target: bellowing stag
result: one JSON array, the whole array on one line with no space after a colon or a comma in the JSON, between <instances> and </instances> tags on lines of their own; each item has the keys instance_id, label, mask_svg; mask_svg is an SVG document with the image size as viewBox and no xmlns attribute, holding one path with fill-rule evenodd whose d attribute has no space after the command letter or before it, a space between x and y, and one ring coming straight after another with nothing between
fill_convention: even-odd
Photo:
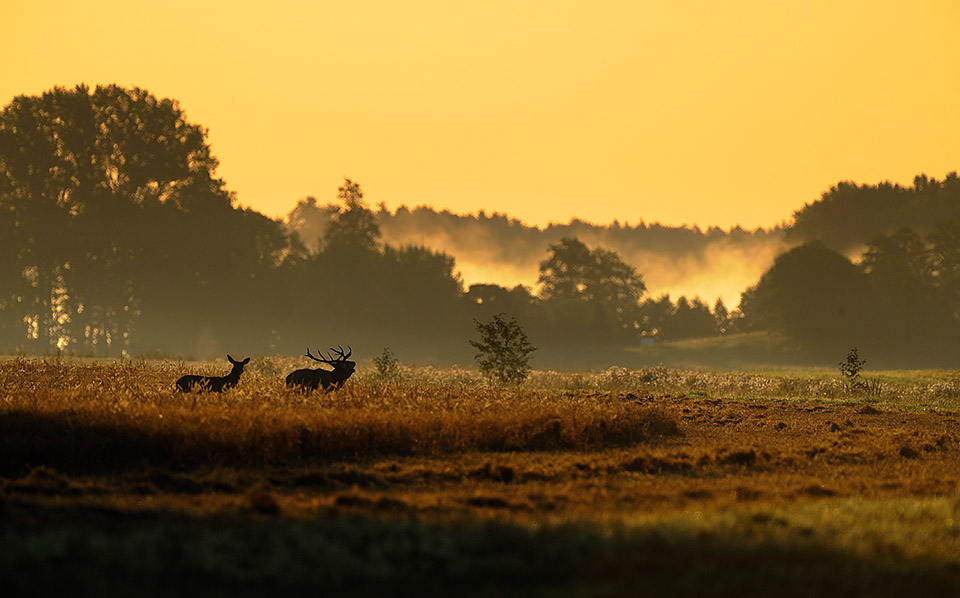
<instances>
[{"instance_id":1,"label":"bellowing stag","mask_svg":"<svg viewBox=\"0 0 960 598\"><path fill-rule=\"evenodd\" d=\"M355 371L356 362L347 360L353 352L349 345L346 354L339 345L337 350L331 349L326 359L321 352L319 357L312 355L308 347L306 357L332 366L334 370L327 370L322 368L314 369L299 369L289 374L285 379L287 387L296 388L308 392L315 390L322 385L324 391L329 391L341 388L343 384ZM339 353L338 357L332 358L333 351Z\"/></svg>"},{"instance_id":2,"label":"bellowing stag","mask_svg":"<svg viewBox=\"0 0 960 598\"><path fill-rule=\"evenodd\" d=\"M221 392L229 389L236 385L243 371L244 365L251 361L249 357L241 361L235 360L229 355L227 355L228 360L233 366L232 370L225 376L215 377L196 375L184 375L176 381L176 389L180 392L188 392L192 390L204 391Z\"/></svg>"}]
</instances>

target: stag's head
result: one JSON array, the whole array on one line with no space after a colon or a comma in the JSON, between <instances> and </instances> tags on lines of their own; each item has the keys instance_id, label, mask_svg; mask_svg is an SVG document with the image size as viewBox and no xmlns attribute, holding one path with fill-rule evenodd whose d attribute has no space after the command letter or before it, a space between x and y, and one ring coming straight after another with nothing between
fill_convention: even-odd
<instances>
[{"instance_id":1,"label":"stag's head","mask_svg":"<svg viewBox=\"0 0 960 598\"><path fill-rule=\"evenodd\" d=\"M323 356L322 352L318 352L320 357L312 355L308 347L306 355L309 358L319 362L331 365L335 371L344 376L344 379L355 372L356 362L348 360L352 353L352 349L348 344L348 349L346 352L339 346L336 350L332 348L326 357ZM333 357L334 352L338 354L337 357Z\"/></svg>"}]
</instances>

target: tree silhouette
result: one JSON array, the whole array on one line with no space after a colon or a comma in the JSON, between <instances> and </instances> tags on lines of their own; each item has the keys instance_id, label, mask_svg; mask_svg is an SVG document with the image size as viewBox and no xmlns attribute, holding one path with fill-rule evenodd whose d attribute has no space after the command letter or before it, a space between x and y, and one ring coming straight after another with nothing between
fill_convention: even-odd
<instances>
[{"instance_id":1,"label":"tree silhouette","mask_svg":"<svg viewBox=\"0 0 960 598\"><path fill-rule=\"evenodd\" d=\"M244 351L300 352L304 330L318 331L360 346L392 346L402 358L444 362L470 358L464 342L473 320L485 321L503 312L519 315L535 341L555 361L584 364L582 349L572 356L568 348L589 346L591 360L605 360L644 335L664 339L711 335L734 329L773 331L813 351L862 345L878 362L888 356L941 363L958 353L952 341L960 331L960 225L960 180L954 172L941 181L920 175L911 187L841 183L799 213L791 232L795 237L822 236L827 242L802 245L781 256L731 312L719 300L712 310L697 297L644 299L645 282L632 263L650 265L650 259L677 259L700 255L720 243L742 246L774 242L777 232L667 227L655 224L600 226L578 221L535 229L503 214L458 215L426 208L370 211L358 182L345 178L334 203L321 206L312 196L300 201L285 223L235 205L235 197L215 174L217 164L202 127L187 121L176 100L159 99L143 89L115 86L55 88L38 96L18 96L0 111L0 349L37 353L62 349L76 353L161 352L205 357L242 344ZM453 255L414 244L431 237L447 238L447 245L478 260L494 255L502 261L533 266L547 246L547 258L539 262L539 293L523 286L475 285L465 292ZM858 265L828 247L865 243L867 248Z\"/></svg>"},{"instance_id":2,"label":"tree silhouette","mask_svg":"<svg viewBox=\"0 0 960 598\"><path fill-rule=\"evenodd\" d=\"M960 318L960 225L953 221L940 222L927 237L929 248L927 254L928 262L925 269L926 274L932 284L936 289L941 299L948 307L954 319Z\"/></svg>"},{"instance_id":3,"label":"tree silhouette","mask_svg":"<svg viewBox=\"0 0 960 598\"><path fill-rule=\"evenodd\" d=\"M792 224L785 230L788 240L799 241L821 240L827 247L844 252L853 249L878 235L892 233L901 228L909 228L925 234L937 225L951 220L960 222L960 178L956 172L949 172L942 181L922 174L915 177L913 185L906 187L886 182L875 185L861 185L851 182L841 182L832 187L817 200L795 212Z\"/></svg>"},{"instance_id":4,"label":"tree silhouette","mask_svg":"<svg viewBox=\"0 0 960 598\"><path fill-rule=\"evenodd\" d=\"M820 242L812 242L797 247L779 256L772 267L764 274L756 285L743 294L741 308L747 321L753 328L781 333L811 351L836 352L838 347L849 346L869 333L871 320L869 315L870 293L864 273L844 256L827 248Z\"/></svg>"},{"instance_id":5,"label":"tree silhouette","mask_svg":"<svg viewBox=\"0 0 960 598\"><path fill-rule=\"evenodd\" d=\"M703 338L716 335L716 320L709 308L698 296L691 300L682 295L678 300L672 319L669 323L666 338L673 339Z\"/></svg>"},{"instance_id":6,"label":"tree silhouette","mask_svg":"<svg viewBox=\"0 0 960 598\"><path fill-rule=\"evenodd\" d=\"M363 201L363 194L359 184L346 177L344 183L338 190L338 199L342 201L344 206L331 215L324 236L324 250L340 253L357 252L376 252L379 248L382 235L376 217Z\"/></svg>"},{"instance_id":7,"label":"tree silhouette","mask_svg":"<svg viewBox=\"0 0 960 598\"><path fill-rule=\"evenodd\" d=\"M286 220L287 227L298 235L304 246L314 253L321 249L325 232L329 226L333 214L338 213L339 209L332 205L319 205L315 196L307 196L297 202L293 210L287 215Z\"/></svg>"},{"instance_id":8,"label":"tree silhouette","mask_svg":"<svg viewBox=\"0 0 960 598\"><path fill-rule=\"evenodd\" d=\"M99 353L115 352L132 344L138 332L169 336L179 322L194 334L198 328L190 315L222 314L223 298L215 288L237 258L222 260L223 248L255 247L263 261L274 263L287 235L277 222L254 231L230 223L251 220L232 208L233 197L214 174L217 164L206 142L206 130L187 121L176 101L158 98L139 88L100 86L93 90L82 85L72 89L55 88L39 96L18 96L0 112L0 210L13 224L17 249L4 268L13 280L2 308L16 312L16 321L23 322L24 347L39 352L69 343ZM258 262L252 260L241 267L245 279ZM164 322L151 329L144 313Z\"/></svg>"},{"instance_id":9,"label":"tree silhouette","mask_svg":"<svg viewBox=\"0 0 960 598\"><path fill-rule=\"evenodd\" d=\"M578 312L589 313L590 326L599 334L612 334L621 335L626 332L632 335L638 332L640 327L639 301L646 288L641 277L633 267L623 262L616 253L600 248L592 250L575 238L564 238L558 243L550 245L550 256L540 264L541 297L548 306L577 318Z\"/></svg>"},{"instance_id":10,"label":"tree silhouette","mask_svg":"<svg viewBox=\"0 0 960 598\"><path fill-rule=\"evenodd\" d=\"M527 321L536 319L540 313L537 298L533 296L530 288L522 285L517 285L512 288L508 288L495 284L482 283L470 285L466 297L482 317L489 318L498 313L513 313Z\"/></svg>"},{"instance_id":11,"label":"tree silhouette","mask_svg":"<svg viewBox=\"0 0 960 598\"><path fill-rule=\"evenodd\" d=\"M490 322L475 321L479 339L470 341L471 345L477 349L476 360L483 374L501 383L519 383L526 379L529 374L529 355L537 349L530 344L526 334L515 318L505 322L502 314L496 314Z\"/></svg>"},{"instance_id":12,"label":"tree silhouette","mask_svg":"<svg viewBox=\"0 0 960 598\"><path fill-rule=\"evenodd\" d=\"M933 251L927 241L911 229L901 229L891 234L875 236L868 244L860 265L866 275L872 291L872 306L876 322L875 333L892 348L887 354L899 352L901 347L910 346L906 353L914 355L931 355L930 349L952 343L957 326L955 308L950 299L951 274L950 255L960 249L954 245L949 227L939 227L937 232L930 235L937 250ZM946 284L947 288L941 289L940 284Z\"/></svg>"},{"instance_id":13,"label":"tree silhouette","mask_svg":"<svg viewBox=\"0 0 960 598\"><path fill-rule=\"evenodd\" d=\"M669 338L669 325L675 313L675 307L670 299L669 294L663 293L657 299L650 298L646 299L641 306L640 310L641 318L641 326L644 333L650 337L665 340Z\"/></svg>"}]
</instances>

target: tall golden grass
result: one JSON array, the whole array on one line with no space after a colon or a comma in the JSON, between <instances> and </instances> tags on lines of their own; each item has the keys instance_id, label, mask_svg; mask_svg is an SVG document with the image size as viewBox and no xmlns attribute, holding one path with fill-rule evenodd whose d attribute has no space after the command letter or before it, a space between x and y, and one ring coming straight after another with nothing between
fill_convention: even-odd
<instances>
[{"instance_id":1,"label":"tall golden grass","mask_svg":"<svg viewBox=\"0 0 960 598\"><path fill-rule=\"evenodd\" d=\"M0 362L0 472L20 472L24 467L48 465L67 470L130 468L141 464L178 467L290 464L382 454L407 455L486 451L588 450L627 446L679 433L678 416L649 398L667 394L768 400L780 398L885 404L910 409L960 407L960 378L949 372L878 373L880 391L866 396L827 371L763 373L688 371L656 367L634 370L616 367L593 373L535 371L522 388L490 386L475 370L460 368L403 367L399 383L382 383L370 368L363 368L339 392L304 395L284 388L281 376L302 364L290 357L253 358L237 388L222 394L177 394L172 383L185 372L222 374L229 368L223 363L133 362L126 360L105 364L65 360L15 359Z\"/></svg>"},{"instance_id":2,"label":"tall golden grass","mask_svg":"<svg viewBox=\"0 0 960 598\"><path fill-rule=\"evenodd\" d=\"M632 445L679 432L677 416L660 408L642 405L621 393L576 393L445 383L382 384L360 377L338 392L305 394L286 389L279 378L267 378L255 373L244 376L236 389L222 394L174 393L173 382L184 369L182 364L117 363L105 365L17 359L0 364L0 472L15 472L42 465L68 471L127 468L148 465L170 467L292 465L338 458L388 454L406 455L480 451L529 451L597 448Z\"/></svg>"},{"instance_id":3,"label":"tall golden grass","mask_svg":"<svg viewBox=\"0 0 960 598\"><path fill-rule=\"evenodd\" d=\"M187 589L236 595L282 591L360 595L501 595L504 591L537 595L633 595L639 587L657 587L672 595L957 595L960 587L957 414L937 407L957 403L955 372L885 372L879 396L839 383L832 372L718 373L653 368L580 373L535 372L524 388L496 388L468 369L404 368L400 383L382 384L371 370L361 370L340 392L306 395L285 390L281 375L302 364L287 358L253 359L237 388L223 394L175 394L172 382L185 372L223 374L228 365L159 362L99 364L19 359L0 363L0 528L0 573L13 595L45 593L166 595Z\"/></svg>"}]
</instances>

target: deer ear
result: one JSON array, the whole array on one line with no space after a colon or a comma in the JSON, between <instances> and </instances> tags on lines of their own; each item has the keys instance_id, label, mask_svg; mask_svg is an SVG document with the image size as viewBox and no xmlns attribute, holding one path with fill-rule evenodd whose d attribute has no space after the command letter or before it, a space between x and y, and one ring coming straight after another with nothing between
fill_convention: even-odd
<instances>
[{"instance_id":1,"label":"deer ear","mask_svg":"<svg viewBox=\"0 0 960 598\"><path fill-rule=\"evenodd\" d=\"M246 364L250 361L250 357L246 358L242 361L242 364Z\"/></svg>"},{"instance_id":2,"label":"deer ear","mask_svg":"<svg viewBox=\"0 0 960 598\"><path fill-rule=\"evenodd\" d=\"M228 361L232 363L237 363L237 361L228 354L227 355Z\"/></svg>"}]
</instances>

